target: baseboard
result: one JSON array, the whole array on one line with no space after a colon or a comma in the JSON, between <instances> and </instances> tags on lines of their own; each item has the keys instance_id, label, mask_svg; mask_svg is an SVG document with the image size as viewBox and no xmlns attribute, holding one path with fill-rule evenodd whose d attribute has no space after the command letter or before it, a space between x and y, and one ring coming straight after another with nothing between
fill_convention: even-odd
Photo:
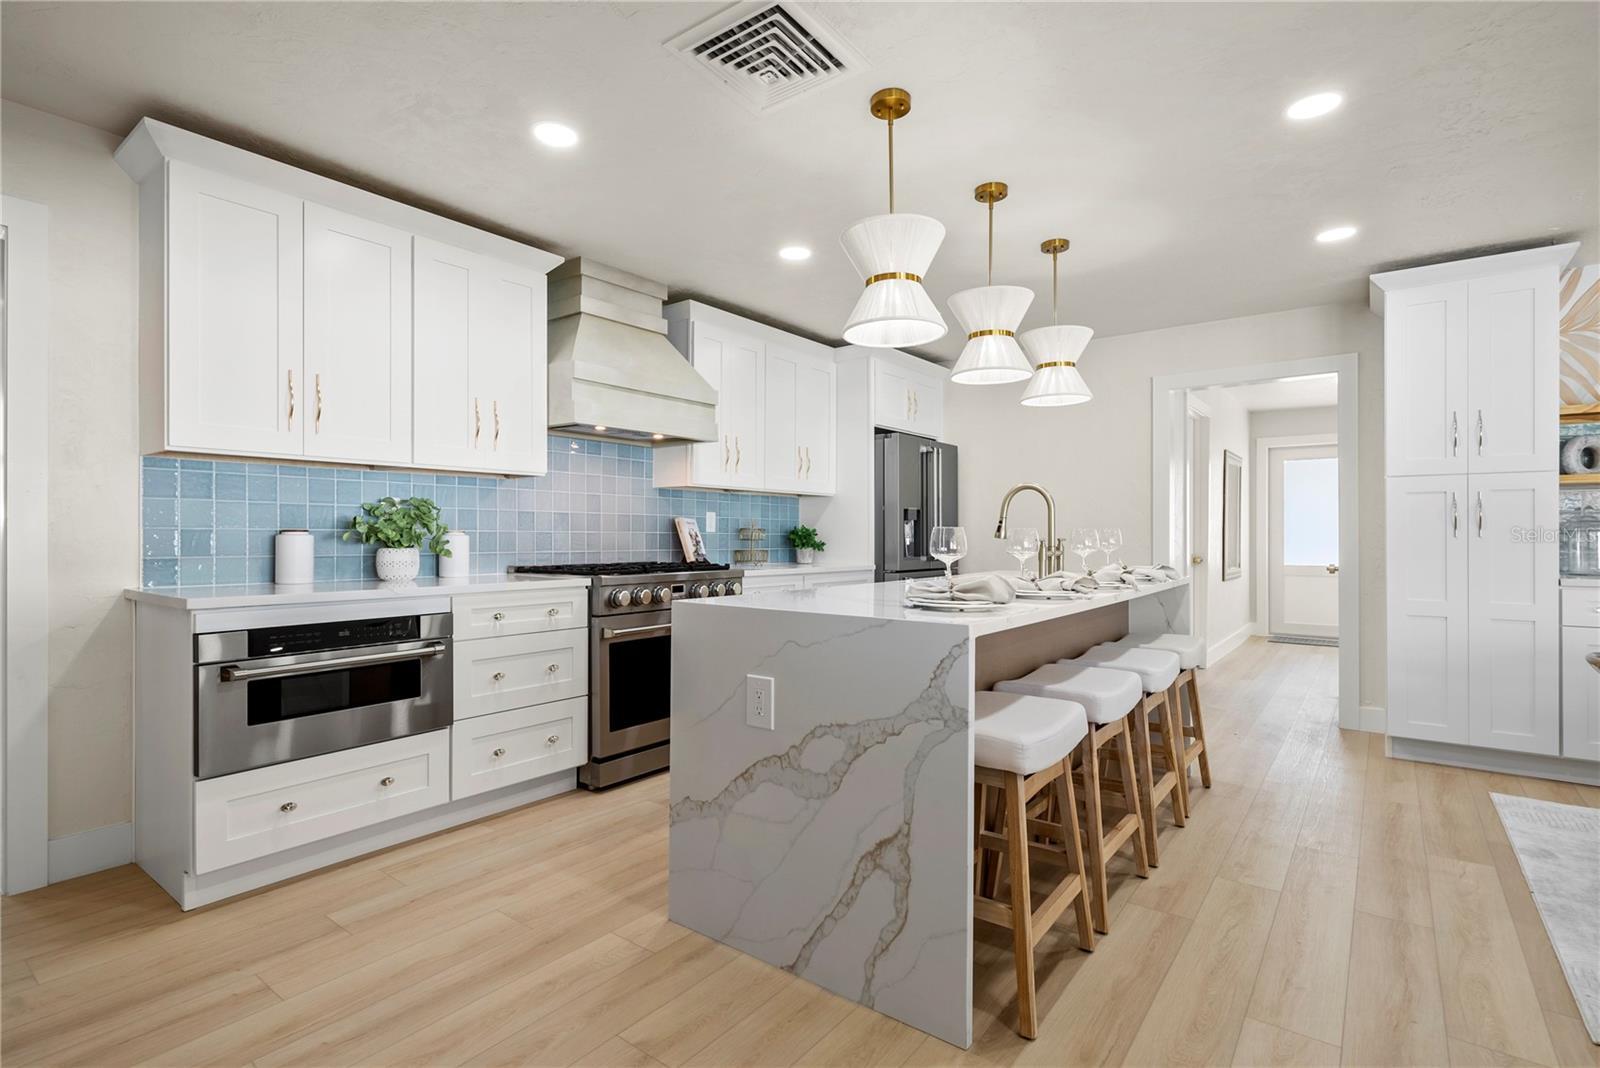
<instances>
[{"instance_id":1,"label":"baseboard","mask_svg":"<svg viewBox=\"0 0 1600 1068\"><path fill-rule=\"evenodd\" d=\"M1207 654L1207 667L1214 666L1223 658L1246 642L1252 635L1254 623L1248 623L1216 643L1208 643Z\"/></svg>"},{"instance_id":2,"label":"baseboard","mask_svg":"<svg viewBox=\"0 0 1600 1068\"><path fill-rule=\"evenodd\" d=\"M1389 755L1397 758L1506 774L1571 782L1600 787L1600 765L1593 761L1565 758L1390 736L1388 744Z\"/></svg>"},{"instance_id":3,"label":"baseboard","mask_svg":"<svg viewBox=\"0 0 1600 1068\"><path fill-rule=\"evenodd\" d=\"M1359 730L1376 733L1386 733L1387 727L1387 716L1386 709L1382 706L1363 704L1359 706Z\"/></svg>"},{"instance_id":4,"label":"baseboard","mask_svg":"<svg viewBox=\"0 0 1600 1068\"><path fill-rule=\"evenodd\" d=\"M55 883L129 863L133 860L134 846L134 832L132 822L127 822L103 827L50 840L48 844L48 882Z\"/></svg>"}]
</instances>

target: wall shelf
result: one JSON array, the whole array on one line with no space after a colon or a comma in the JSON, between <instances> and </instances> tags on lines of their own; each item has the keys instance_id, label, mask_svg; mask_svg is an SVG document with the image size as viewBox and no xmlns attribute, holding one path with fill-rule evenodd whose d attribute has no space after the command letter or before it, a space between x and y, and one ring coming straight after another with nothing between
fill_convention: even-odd
<instances>
[{"instance_id":1,"label":"wall shelf","mask_svg":"<svg viewBox=\"0 0 1600 1068\"><path fill-rule=\"evenodd\" d=\"M1558 479L1562 485L1600 485L1600 473L1578 473L1574 474L1561 474Z\"/></svg>"},{"instance_id":2,"label":"wall shelf","mask_svg":"<svg viewBox=\"0 0 1600 1068\"><path fill-rule=\"evenodd\" d=\"M1560 409L1560 422L1567 423L1600 422L1600 404L1591 404L1589 405L1563 405Z\"/></svg>"}]
</instances>

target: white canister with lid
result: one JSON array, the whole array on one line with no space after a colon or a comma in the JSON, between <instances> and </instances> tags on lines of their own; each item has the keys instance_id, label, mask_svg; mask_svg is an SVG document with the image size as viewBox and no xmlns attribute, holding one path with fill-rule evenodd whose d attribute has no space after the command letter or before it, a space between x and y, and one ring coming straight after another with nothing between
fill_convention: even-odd
<instances>
[{"instance_id":1,"label":"white canister with lid","mask_svg":"<svg viewBox=\"0 0 1600 1068\"><path fill-rule=\"evenodd\" d=\"M275 558L274 581L281 585L294 585L309 584L314 581L314 542L310 531L301 529L281 530L275 537Z\"/></svg>"},{"instance_id":2,"label":"white canister with lid","mask_svg":"<svg viewBox=\"0 0 1600 1068\"><path fill-rule=\"evenodd\" d=\"M450 531L444 537L445 545L451 551L449 556L440 555L438 559L438 574L440 578L464 578L470 576L470 566L469 561L470 543L468 534L463 531Z\"/></svg>"}]
</instances>

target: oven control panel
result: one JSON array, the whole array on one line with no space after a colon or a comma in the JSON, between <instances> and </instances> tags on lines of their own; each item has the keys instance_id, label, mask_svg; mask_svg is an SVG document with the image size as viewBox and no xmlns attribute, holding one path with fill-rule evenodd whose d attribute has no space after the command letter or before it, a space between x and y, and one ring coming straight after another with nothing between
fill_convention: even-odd
<instances>
[{"instance_id":1,"label":"oven control panel","mask_svg":"<svg viewBox=\"0 0 1600 1068\"><path fill-rule=\"evenodd\" d=\"M421 637L420 616L405 616L363 620L344 621L261 628L248 631L248 657L264 657L417 640Z\"/></svg>"}]
</instances>

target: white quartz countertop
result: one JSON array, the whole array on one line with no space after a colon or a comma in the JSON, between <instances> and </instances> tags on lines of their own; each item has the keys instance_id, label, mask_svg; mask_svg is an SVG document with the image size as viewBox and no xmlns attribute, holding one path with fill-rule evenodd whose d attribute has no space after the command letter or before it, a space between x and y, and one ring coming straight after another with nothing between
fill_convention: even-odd
<instances>
[{"instance_id":1,"label":"white quartz countertop","mask_svg":"<svg viewBox=\"0 0 1600 1068\"><path fill-rule=\"evenodd\" d=\"M787 576L811 574L828 574L859 571L871 572L875 570L875 566L872 562L851 564L837 564L833 563L804 565L794 564L782 564L757 566L743 565L746 578L758 578L764 576Z\"/></svg>"},{"instance_id":2,"label":"white quartz countertop","mask_svg":"<svg viewBox=\"0 0 1600 1068\"><path fill-rule=\"evenodd\" d=\"M905 605L904 581L829 586L811 590L748 591L741 597L674 602L674 611L752 609L776 612L805 613L890 621L916 621L964 627L974 636L996 633L1165 593L1187 593L1187 577L1171 582L1097 595L1085 600L1018 600L990 611L960 612L919 609Z\"/></svg>"},{"instance_id":3,"label":"white quartz countertop","mask_svg":"<svg viewBox=\"0 0 1600 1068\"><path fill-rule=\"evenodd\" d=\"M172 587L150 589L130 588L124 590L124 597L135 602L185 610L203 610L375 600L423 595L447 595L507 592L539 585L550 587L587 588L591 581L583 576L485 574L456 579L422 578L404 582L383 582L375 580L312 583L303 585L258 584L254 585Z\"/></svg>"}]
</instances>

